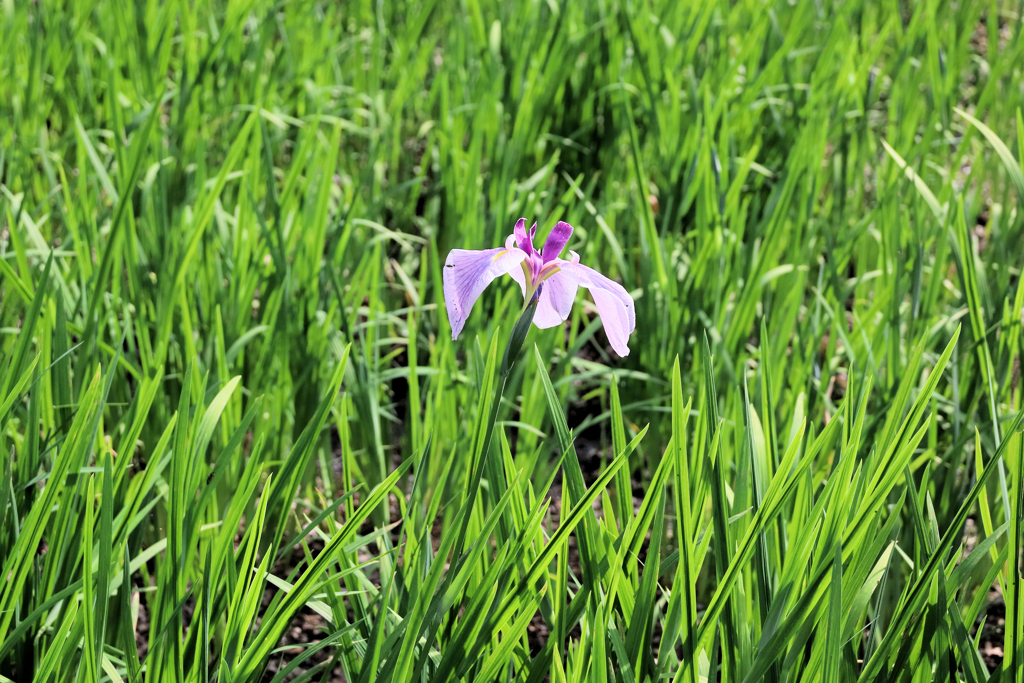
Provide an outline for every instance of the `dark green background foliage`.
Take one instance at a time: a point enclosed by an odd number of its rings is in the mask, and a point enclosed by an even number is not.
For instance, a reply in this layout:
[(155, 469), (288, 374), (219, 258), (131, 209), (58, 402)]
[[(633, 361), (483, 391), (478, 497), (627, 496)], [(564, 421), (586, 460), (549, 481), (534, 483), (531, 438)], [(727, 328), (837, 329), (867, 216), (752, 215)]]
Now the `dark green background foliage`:
[[(0, 0), (0, 680), (37, 681), (616, 681), (1024, 681), (1024, 582), (1017, 571), (1024, 519), (1024, 441), (1019, 433), (1024, 198), (1024, 45), (1020, 2), (557, 0), (348, 1)], [(627, 359), (611, 353), (592, 302), (583, 290), (565, 327), (530, 332), (517, 363), (499, 367), (521, 300), (508, 277), (488, 289), (454, 343), (441, 297), (441, 265), (449, 249), (498, 246), (521, 215), (538, 222), (541, 238), (558, 219), (576, 226), (569, 248), (633, 293), (638, 324)]]

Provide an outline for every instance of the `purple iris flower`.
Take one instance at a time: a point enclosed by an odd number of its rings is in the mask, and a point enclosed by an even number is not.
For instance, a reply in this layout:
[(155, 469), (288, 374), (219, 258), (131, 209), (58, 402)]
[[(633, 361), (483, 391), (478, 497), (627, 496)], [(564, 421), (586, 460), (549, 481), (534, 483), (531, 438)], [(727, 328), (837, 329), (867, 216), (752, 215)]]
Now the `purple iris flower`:
[(538, 328), (545, 329), (561, 324), (569, 316), (578, 285), (590, 290), (612, 348), (621, 356), (629, 355), (628, 337), (635, 328), (634, 302), (623, 286), (579, 262), (579, 256), (570, 250), (570, 261), (558, 257), (573, 232), (572, 226), (560, 220), (552, 229), (540, 251), (534, 249), (532, 242), (536, 232), (536, 223), (527, 233), (524, 219), (520, 218), (503, 248), (480, 250), (453, 249), (448, 255), (443, 273), (444, 294), (454, 341), (461, 332), (475, 302), (485, 288), (499, 275), (508, 274), (519, 283), (527, 302), (539, 293), (539, 299), (533, 322)]

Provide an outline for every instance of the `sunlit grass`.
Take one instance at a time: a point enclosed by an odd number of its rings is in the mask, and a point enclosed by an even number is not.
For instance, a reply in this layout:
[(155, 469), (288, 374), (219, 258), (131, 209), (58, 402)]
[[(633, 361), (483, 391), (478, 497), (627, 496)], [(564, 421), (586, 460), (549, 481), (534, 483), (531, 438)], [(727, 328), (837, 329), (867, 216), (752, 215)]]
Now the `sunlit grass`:
[[(1024, 536), (1024, 446), (1020, 378), (1024, 315), (1024, 73), (1018, 3), (686, 2), (671, 0), (409, 2), (405, 1), (0, 2), (0, 658), (0, 681), (486, 681), (703, 682), (1024, 680), (1024, 583), (1017, 568)], [(568, 247), (633, 294), (638, 325), (625, 360), (614, 354), (584, 289), (564, 327), (530, 331), (519, 357), (502, 357), (523, 303), (508, 277), (486, 290), (454, 343), (440, 288), (447, 251), (500, 246), (520, 216), (537, 221), (540, 238), (560, 219), (576, 227)], [(302, 645), (292, 634), (298, 614), (316, 615)]]

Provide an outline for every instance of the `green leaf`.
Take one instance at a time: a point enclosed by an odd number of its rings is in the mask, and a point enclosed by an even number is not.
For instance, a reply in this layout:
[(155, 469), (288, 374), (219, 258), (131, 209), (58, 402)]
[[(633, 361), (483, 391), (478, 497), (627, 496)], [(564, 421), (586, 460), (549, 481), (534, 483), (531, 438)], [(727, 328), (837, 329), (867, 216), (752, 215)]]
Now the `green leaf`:
[[(1024, 160), (1024, 155), (1020, 161), (1014, 159), (1010, 150), (1002, 140), (986, 125), (959, 107), (954, 107), (953, 110), (981, 132), (993, 147), (1001, 160), (1017, 192), (1018, 197), (1024, 202), (1024, 172), (1021, 165)], [(1017, 141), (1020, 145), (1020, 137)]]

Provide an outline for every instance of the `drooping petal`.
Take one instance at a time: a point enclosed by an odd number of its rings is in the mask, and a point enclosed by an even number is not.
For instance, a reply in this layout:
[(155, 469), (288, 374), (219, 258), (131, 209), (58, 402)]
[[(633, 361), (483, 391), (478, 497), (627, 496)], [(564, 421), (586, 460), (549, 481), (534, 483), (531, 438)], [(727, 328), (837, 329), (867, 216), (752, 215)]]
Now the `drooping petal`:
[(542, 249), (542, 254), (543, 262), (547, 263), (558, 257), (572, 235), (573, 227), (565, 222), (559, 221), (552, 229), (548, 235)]
[(561, 266), (562, 271), (572, 276), (578, 284), (590, 290), (610, 343), (617, 354), (624, 357), (629, 354), (628, 341), (629, 335), (635, 328), (635, 313), (633, 300), (623, 286), (601, 274), (593, 269), (575, 262), (579, 258), (573, 253), (573, 261)]
[(535, 252), (532, 243), (532, 239), (536, 226), (528, 233), (525, 228), (525, 218), (520, 218), (517, 222), (514, 228), (514, 234), (518, 247), (528, 255), (526, 256), (532, 256)]
[(592, 289), (591, 292), (612, 348), (622, 357), (629, 356), (628, 336), (636, 326), (632, 321), (633, 315), (632, 305), (625, 305), (620, 298), (608, 290), (598, 289)]
[(443, 286), (446, 305), (452, 330), (452, 340), (456, 339), (461, 332), (475, 302), (484, 289), (498, 276), (513, 271), (518, 271), (522, 274), (520, 264), (527, 256), (525, 252), (517, 248), (497, 248), (482, 251), (454, 249), (448, 254), (443, 272)]
[(557, 272), (542, 283), (542, 290), (533, 322), (539, 329), (545, 329), (559, 325), (565, 321), (568, 317), (575, 299), (577, 288), (576, 280), (569, 274), (562, 272)]

